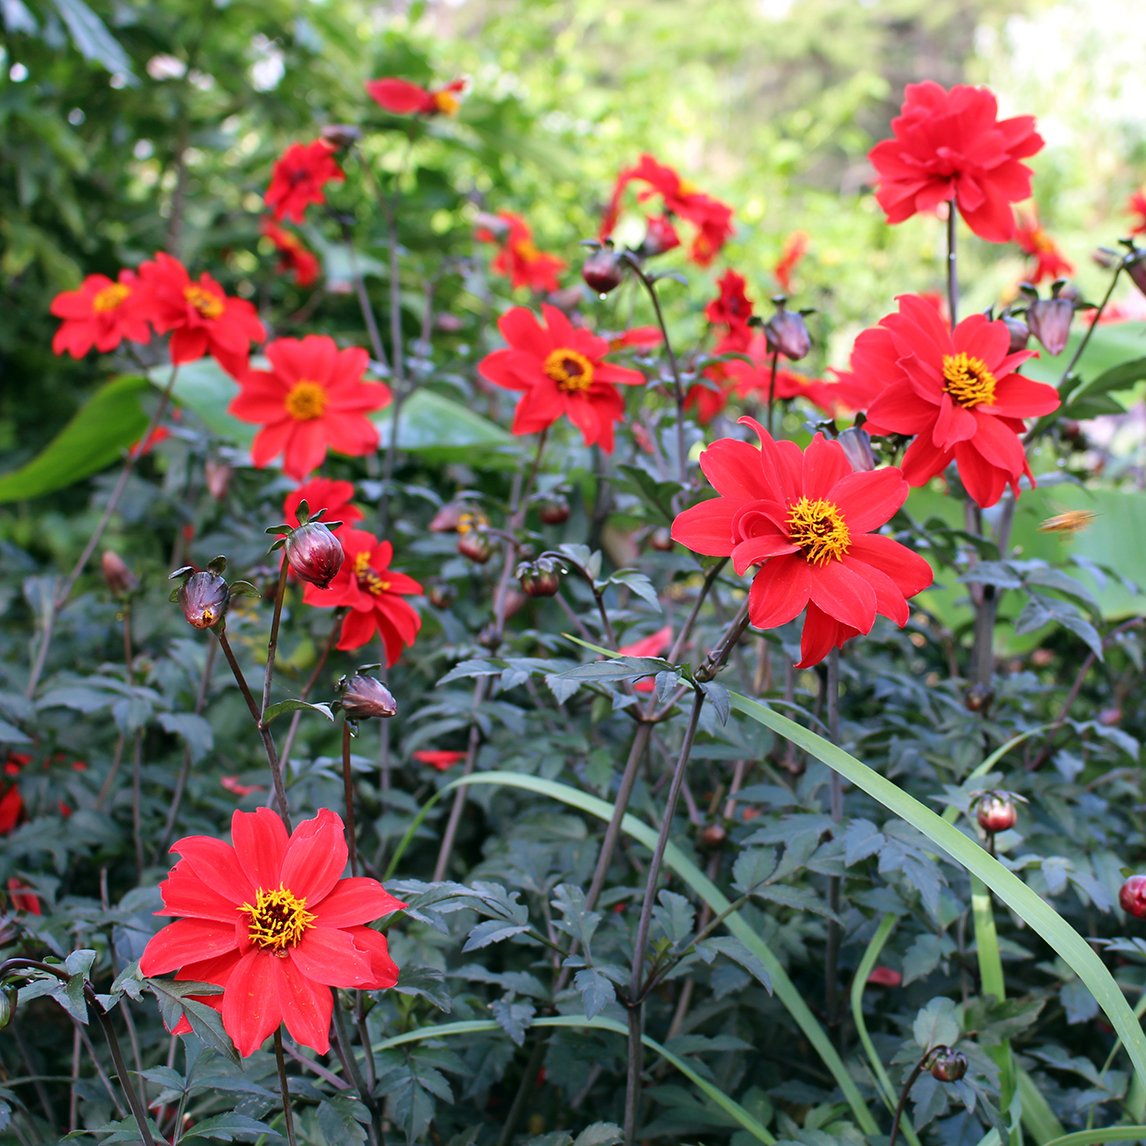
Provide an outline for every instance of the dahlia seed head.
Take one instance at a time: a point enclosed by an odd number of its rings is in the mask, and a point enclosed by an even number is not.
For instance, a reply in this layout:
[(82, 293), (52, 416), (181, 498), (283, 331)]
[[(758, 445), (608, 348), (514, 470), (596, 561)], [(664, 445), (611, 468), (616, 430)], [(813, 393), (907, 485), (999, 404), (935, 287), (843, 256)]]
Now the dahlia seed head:
[(225, 579), (219, 574), (209, 571), (199, 571), (191, 574), (177, 592), (177, 598), (188, 623), (199, 629), (213, 628), (221, 622), (225, 616), (230, 598), (230, 589)]
[(395, 699), (385, 684), (373, 677), (357, 673), (348, 677), (341, 678), (338, 685), (341, 695), (339, 703), (347, 718), (354, 721), (375, 718), (392, 718), (398, 711)]
[(341, 543), (328, 526), (320, 521), (312, 520), (288, 533), (285, 543), (285, 553), (288, 564), (299, 578), (322, 589), (326, 589), (343, 565), (344, 555)]
[(968, 1064), (966, 1057), (963, 1053), (948, 1046), (941, 1046), (934, 1049), (931, 1055), (929, 1067), (932, 1077), (941, 1082), (953, 1082), (962, 1079), (966, 1073)]
[(811, 347), (811, 338), (803, 315), (798, 312), (789, 311), (781, 303), (776, 313), (763, 327), (770, 347), (792, 361), (800, 360), (807, 355)]
[(587, 258), (582, 267), (582, 278), (593, 291), (601, 295), (605, 295), (617, 287), (623, 281), (625, 266), (623, 258), (609, 246), (602, 246)]
[(564, 570), (560, 563), (553, 558), (542, 556), (531, 562), (523, 562), (517, 567), (516, 574), (523, 590), (529, 597), (551, 597), (557, 594), (560, 584), (560, 575)]
[(1065, 348), (1074, 312), (1073, 302), (1068, 297), (1056, 297), (1048, 299), (1040, 299), (1031, 303), (1028, 308), (1027, 319), (1030, 331), (1051, 356), (1058, 355)]

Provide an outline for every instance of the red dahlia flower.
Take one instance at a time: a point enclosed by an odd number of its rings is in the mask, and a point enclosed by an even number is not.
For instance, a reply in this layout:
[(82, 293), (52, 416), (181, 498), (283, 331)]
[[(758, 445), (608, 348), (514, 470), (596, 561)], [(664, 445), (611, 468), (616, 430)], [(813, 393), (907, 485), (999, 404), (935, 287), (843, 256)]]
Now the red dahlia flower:
[(725, 272), (717, 282), (719, 296), (708, 303), (704, 312), (705, 316), (711, 324), (726, 326), (728, 334), (736, 334), (742, 332), (747, 335), (749, 322), (753, 314), (753, 305), (746, 293), (746, 282), (743, 276), (730, 269)]
[(524, 219), (508, 211), (501, 211), (493, 218), (498, 221), (492, 225), (480, 225), (475, 234), (477, 241), (503, 244), (490, 265), (493, 271), (510, 279), (512, 288), (525, 287), (538, 292), (555, 291), (559, 288), (558, 274), (568, 265), (557, 256), (539, 251), (533, 241), (531, 229)]
[(439, 88), (427, 89), (406, 80), (390, 77), (367, 82), (365, 86), (367, 92), (383, 109), (395, 114), (433, 116), (441, 114), (455, 115), (460, 106), (460, 95), (466, 88), (465, 80), (459, 79)]
[(1130, 213), (1138, 216), (1134, 227), (1130, 230), (1130, 234), (1139, 234), (1146, 233), (1146, 186), (1132, 193), (1125, 209)]
[[(672, 626), (665, 626), (653, 633), (618, 648), (617, 652), (619, 656), (643, 657), (658, 657), (663, 655), (670, 649), (672, 642)], [(647, 677), (634, 682), (633, 687), (637, 693), (652, 693), (655, 688), (655, 678)]]
[(602, 360), (610, 348), (606, 340), (575, 326), (555, 306), (541, 306), (546, 325), (542, 325), (526, 307), (514, 307), (499, 319), (499, 329), (510, 346), (487, 355), (479, 365), (479, 371), (489, 382), (522, 393), (511, 428), (516, 435), (543, 431), (564, 413), (581, 431), (586, 445), (598, 444), (608, 454), (614, 447), (614, 425), (624, 414), (624, 401), (616, 386), (644, 384), (644, 376), (638, 371), (609, 364)]
[(346, 177), (335, 159), (334, 148), (322, 139), (306, 144), (291, 144), (275, 163), (271, 180), (264, 197), (276, 220), (289, 219), (296, 223), (301, 223), (308, 205), (325, 203), (325, 184), (332, 182), (342, 182)]
[(340, 522), (342, 526), (353, 526), (364, 518), (364, 513), (350, 502), (355, 495), (354, 486), (349, 482), (316, 477), (306, 481), (285, 498), (283, 521), (295, 528), (299, 526), (298, 510), (301, 502), (305, 500), (311, 517), (323, 508), (327, 511), (321, 520), (325, 522)]
[[(665, 214), (692, 222), (697, 229), (688, 256), (700, 267), (711, 263), (733, 231), (732, 210), (728, 205), (700, 191), (679, 176), (675, 170), (659, 163), (650, 154), (642, 154), (633, 167), (623, 170), (618, 177), (602, 226), (601, 239), (608, 239), (616, 223), (624, 190), (632, 182), (646, 184), (648, 189), (638, 193), (638, 201), (644, 202), (655, 196), (661, 196)], [(668, 230), (675, 241), (676, 235), (670, 224)], [(662, 228), (667, 220), (659, 220)], [(653, 220), (649, 220), (651, 232)], [(669, 249), (661, 245), (660, 250)]]
[[(176, 979), (221, 985), (224, 993), (200, 999), (221, 1012), (223, 1025), (241, 1056), (253, 1054), (284, 1021), (292, 1038), (321, 1054), (328, 1052), (333, 987), (375, 990), (394, 986), (399, 976), (384, 936), (364, 925), (405, 906), (371, 878), (340, 878), (348, 857), (343, 821), (326, 808), (288, 834), (281, 818), (268, 808), (232, 813), (232, 845), (208, 836), (184, 837), (170, 848), (182, 856), (159, 887), (166, 907), (156, 914), (184, 917), (162, 929), (147, 943), (139, 969), (147, 977), (177, 972)], [(186, 1033), (190, 1028), (184, 1019), (172, 1033)]]
[(792, 291), (792, 274), (804, 257), (808, 247), (809, 237), (805, 232), (795, 231), (786, 239), (780, 258), (772, 271), (782, 292), (789, 295)]
[(1026, 275), (1027, 281), (1037, 284), (1046, 279), (1053, 280), (1071, 275), (1074, 271), (1074, 266), (1064, 256), (1060, 248), (1041, 226), (1036, 210), (1028, 215), (1020, 212), (1016, 222), (1015, 241), (1025, 253), (1033, 257), (1035, 262)]
[(262, 232), (273, 244), (280, 257), (277, 268), (280, 272), (293, 272), (296, 284), (300, 287), (310, 286), (317, 280), (319, 272), (319, 260), (302, 242), (298, 237), (270, 219), (263, 219), (262, 224)]
[(343, 527), (338, 534), (345, 556), (344, 564), (325, 591), (308, 584), (304, 592), (304, 603), (318, 607), (345, 607), (349, 610), (343, 622), (337, 648), (351, 651), (364, 645), (377, 633), (384, 644), (387, 668), (396, 662), (404, 648), (413, 644), (421, 625), (421, 618), (403, 596), (422, 594), (422, 586), (412, 578), (389, 568), (393, 553), (392, 545), (365, 531)]
[(456, 750), (419, 750), (412, 753), (412, 759), (441, 771), (445, 771), (466, 759), (467, 752)]
[(878, 143), (868, 154), (880, 177), (875, 194), (890, 223), (899, 223), (921, 212), (932, 212), (943, 202), (954, 199), (961, 215), (975, 234), (987, 241), (1006, 242), (1014, 235), (1014, 220), (1010, 204), (1030, 197), (1032, 171), (1019, 161), (1035, 154), (1044, 146), (1030, 115), (998, 120), (996, 98), (988, 89), (959, 84), (948, 90), (933, 81), (907, 85), (901, 114), (890, 122), (894, 138)]
[(761, 450), (736, 439), (719, 439), (700, 455), (701, 468), (720, 496), (685, 510), (673, 522), (672, 537), (698, 554), (731, 557), (738, 575), (758, 565), (749, 593), (749, 619), (756, 628), (769, 629), (788, 623), (806, 609), (799, 668), (811, 667), (852, 637), (869, 633), (878, 614), (903, 627), (910, 616), (906, 600), (931, 584), (934, 574), (924, 559), (892, 539), (871, 532), (887, 522), (907, 498), (908, 486), (897, 467), (855, 473), (841, 446), (817, 434), (804, 452), (791, 441), (775, 441), (754, 419), (742, 418), (760, 436)]
[(879, 326), (858, 336), (850, 364), (857, 384), (877, 395), (868, 407), (866, 429), (873, 434), (896, 433), (915, 436), (902, 461), (903, 475), (913, 487), (925, 484), (954, 460), (967, 492), (980, 507), (994, 506), (1009, 483), (1017, 496), (1019, 478), (1024, 474), (1033, 481), (1020, 436), (1024, 429), (1023, 419), (1048, 414), (1060, 405), (1054, 387), (1027, 379), (1015, 371), (1033, 352), (1010, 353), (1010, 332), (1004, 322), (973, 314), (950, 331), (932, 304), (916, 296), (899, 296), (899, 313), (884, 317)]
[(102, 353), (112, 350), (124, 340), (143, 344), (150, 340), (149, 312), (143, 301), (143, 293), (134, 273), (123, 269), (115, 282), (101, 274), (89, 275), (77, 290), (61, 292), (51, 302), (50, 313), (64, 320), (53, 338), (52, 349), (58, 355), (66, 353), (78, 359), (93, 348)]
[(379, 430), (366, 415), (389, 404), (392, 392), (385, 384), (364, 381), (363, 374), (370, 359), (362, 348), (339, 349), (330, 336), (311, 335), (301, 339), (279, 339), (267, 345), (266, 354), (272, 366), (271, 371), (249, 370), (240, 381), (241, 390), (228, 409), (241, 420), (264, 424), (251, 445), (252, 463), (260, 468), (281, 452), (285, 474), (297, 480), (303, 479), (322, 463), (329, 449), (351, 456), (367, 455), (378, 446)]
[(192, 281), (187, 270), (180, 261), (160, 251), (153, 261), (142, 264), (139, 270), (141, 284), (145, 291), (149, 316), (158, 334), (170, 333), (169, 348), (172, 364), (181, 364), (210, 354), (234, 378), (247, 368), (251, 342), (265, 338), (265, 332), (253, 305), (248, 301), (228, 296), (210, 275), (202, 273), (197, 283)]

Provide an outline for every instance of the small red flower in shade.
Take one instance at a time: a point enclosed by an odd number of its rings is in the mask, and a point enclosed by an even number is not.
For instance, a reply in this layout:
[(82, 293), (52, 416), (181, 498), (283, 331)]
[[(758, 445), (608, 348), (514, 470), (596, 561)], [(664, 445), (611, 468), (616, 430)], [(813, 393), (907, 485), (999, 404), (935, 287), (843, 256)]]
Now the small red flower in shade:
[(220, 785), (227, 791), (241, 798), (258, 791), (266, 791), (265, 787), (261, 785), (251, 785), (243, 783), (236, 775), (225, 775), (220, 778)]
[(747, 334), (749, 321), (753, 314), (753, 305), (746, 293), (746, 282), (743, 276), (732, 270), (727, 270), (716, 283), (720, 292), (717, 298), (712, 300), (706, 305), (704, 313), (709, 322), (714, 325), (726, 327), (729, 334), (741, 332)]
[(1135, 224), (1131, 229), (1130, 234), (1141, 234), (1146, 233), (1146, 186), (1136, 191), (1131, 195), (1127, 205), (1126, 210), (1137, 217)]
[[(633, 182), (645, 184), (647, 189), (638, 192), (638, 201), (643, 203), (655, 196), (661, 197), (665, 214), (691, 222), (697, 229), (689, 250), (689, 258), (702, 268), (710, 264), (733, 232), (731, 207), (696, 189), (693, 185), (682, 179), (674, 169), (659, 163), (650, 154), (642, 154), (635, 165), (622, 171), (618, 177), (601, 229), (601, 239), (609, 238), (619, 216), (622, 197), (627, 185)], [(669, 226), (674, 241), (677, 233)], [(653, 250), (644, 250), (645, 254), (653, 254)]]
[(324, 508), (326, 512), (321, 519), (325, 522), (340, 522), (341, 526), (333, 527), (335, 532), (343, 526), (353, 526), (363, 519), (364, 513), (350, 502), (356, 494), (351, 482), (316, 477), (308, 480), (287, 496), (284, 502), (284, 521), (296, 529), (299, 525), (298, 511), (301, 502), (305, 500), (311, 517)]
[(319, 260), (302, 242), (297, 236), (279, 225), (271, 219), (263, 219), (262, 224), (262, 233), (271, 241), (279, 255), (277, 268), (281, 273), (292, 272), (299, 287), (306, 287), (311, 285), (317, 280), (319, 272)]
[(1120, 889), (1119, 900), (1121, 908), (1128, 914), (1138, 918), (1146, 917), (1146, 875), (1136, 874), (1127, 878)]
[(479, 372), (492, 383), (523, 394), (517, 406), (512, 429), (516, 435), (542, 431), (564, 414), (581, 430), (586, 445), (598, 444), (608, 454), (614, 447), (614, 424), (622, 418), (625, 404), (617, 385), (642, 385), (646, 378), (638, 371), (603, 362), (610, 344), (604, 339), (575, 326), (555, 307), (543, 305), (544, 326), (526, 307), (512, 308), (497, 323), (510, 347), (490, 353), (479, 364)]
[(56, 355), (69, 354), (78, 359), (93, 349), (103, 353), (116, 348), (124, 340), (141, 344), (150, 341), (149, 313), (146, 306), (141, 305), (142, 295), (134, 272), (122, 270), (115, 281), (101, 274), (89, 275), (77, 290), (61, 292), (52, 300), (49, 313), (63, 320), (53, 339), (52, 350)]
[(334, 148), (322, 139), (306, 144), (291, 144), (273, 166), (271, 181), (263, 198), (277, 220), (288, 219), (296, 223), (302, 223), (308, 205), (325, 203), (325, 187), (327, 183), (344, 181), (345, 177), (335, 158)]
[(391, 390), (384, 384), (364, 381), (363, 375), (370, 358), (362, 348), (339, 349), (330, 336), (311, 335), (301, 339), (279, 339), (267, 345), (265, 353), (271, 364), (271, 371), (249, 370), (240, 381), (241, 392), (232, 402), (228, 411), (243, 421), (262, 424), (251, 446), (252, 463), (260, 468), (282, 453), (284, 473), (301, 481), (323, 462), (329, 449), (354, 457), (368, 454), (378, 446), (379, 430), (367, 415), (390, 404)]
[(337, 647), (343, 650), (354, 650), (364, 645), (377, 633), (385, 648), (387, 668), (395, 663), (404, 649), (414, 643), (421, 624), (419, 614), (403, 597), (423, 593), (422, 586), (410, 576), (389, 569), (394, 549), (389, 542), (379, 540), (369, 532), (343, 527), (338, 535), (346, 557), (342, 567), (325, 591), (307, 584), (304, 594), (304, 603), (318, 607), (345, 607), (349, 610), (344, 618)]
[(870, 472), (854, 472), (842, 447), (817, 433), (805, 452), (791, 441), (775, 441), (753, 418), (740, 419), (760, 436), (761, 450), (736, 439), (719, 439), (700, 455), (701, 468), (720, 496), (682, 511), (673, 524), (672, 538), (697, 553), (731, 558), (738, 575), (758, 566), (749, 593), (749, 619), (756, 628), (771, 629), (792, 621), (806, 609), (799, 668), (809, 668), (852, 637), (869, 632), (880, 614), (902, 627), (909, 618), (907, 599), (932, 584), (933, 572), (924, 559), (896, 541), (872, 532), (887, 522), (907, 498), (909, 486), (894, 466)]
[(1044, 142), (1034, 129), (1034, 118), (1028, 115), (999, 120), (995, 95), (985, 88), (957, 84), (949, 90), (932, 81), (907, 85), (901, 114), (890, 122), (893, 138), (877, 144), (868, 155), (880, 176), (875, 197), (893, 225), (922, 212), (933, 212), (942, 203), (954, 199), (958, 210), (973, 232), (985, 241), (1004, 242), (1011, 240), (1015, 227), (1011, 204), (1030, 197), (1032, 171), (1021, 160), (1037, 154)]
[(1025, 278), (1034, 285), (1046, 279), (1052, 280), (1071, 275), (1075, 266), (1066, 259), (1058, 246), (1042, 227), (1036, 211), (1027, 214), (1020, 211), (1016, 222), (1015, 241), (1024, 252), (1035, 260), (1028, 270)]
[(611, 351), (629, 348), (646, 350), (661, 346), (663, 342), (663, 336), (659, 328), (655, 326), (642, 326), (633, 328), (620, 334), (605, 336)]
[(559, 287), (558, 275), (568, 265), (557, 256), (539, 251), (533, 240), (531, 229), (524, 219), (510, 212), (503, 211), (476, 229), (475, 237), (478, 241), (502, 244), (491, 264), (492, 271), (510, 279), (512, 288), (524, 287), (539, 292), (556, 291)]
[(149, 316), (158, 334), (170, 334), (169, 348), (172, 364), (182, 364), (211, 354), (232, 377), (241, 374), (247, 367), (251, 343), (266, 336), (253, 305), (248, 301), (228, 296), (210, 275), (203, 273), (197, 282), (192, 281), (186, 268), (175, 258), (160, 251), (153, 261), (142, 264), (139, 270), (140, 281), (145, 290)]
[(365, 88), (370, 97), (385, 110), (395, 114), (433, 116), (442, 114), (455, 115), (460, 106), (460, 96), (466, 86), (466, 80), (460, 79), (438, 88), (427, 89), (406, 80), (391, 77), (366, 82)]
[(850, 363), (856, 382), (877, 395), (868, 407), (865, 428), (874, 435), (896, 433), (915, 436), (902, 461), (903, 475), (912, 486), (923, 485), (954, 461), (967, 492), (980, 507), (994, 506), (1009, 483), (1017, 496), (1020, 477), (1025, 474), (1034, 484), (1021, 439), (1025, 418), (1041, 416), (1058, 408), (1059, 398), (1053, 387), (1026, 378), (1015, 371), (1033, 352), (1010, 353), (1010, 332), (1004, 322), (973, 314), (950, 330), (930, 303), (913, 295), (899, 296), (899, 313), (884, 317), (879, 326), (858, 336)]
[(467, 752), (452, 750), (419, 750), (412, 753), (412, 759), (441, 771), (445, 771), (466, 759)]
[(805, 256), (809, 242), (809, 237), (804, 231), (795, 231), (787, 238), (778, 261), (773, 269), (773, 273), (780, 288), (786, 295), (792, 293), (792, 276), (796, 268)]
[[(371, 878), (341, 878), (348, 856), (343, 820), (327, 808), (297, 826), (289, 836), (281, 818), (267, 807), (252, 812), (232, 813), (232, 845), (208, 836), (185, 837), (171, 846), (181, 857), (160, 886), (165, 908), (155, 914), (182, 917), (151, 937), (140, 960), (141, 975), (152, 977), (176, 972), (175, 979), (218, 984), (224, 993), (199, 999), (220, 1011), (224, 1028), (242, 1057), (252, 1054), (284, 1023), (294, 1040), (322, 1054), (328, 1051), (333, 999), (330, 987), (376, 990), (393, 987), (399, 977), (384, 936), (365, 925), (405, 906)], [(183, 1019), (173, 1033), (185, 1033), (191, 1028)]]
[[(617, 651), (619, 656), (645, 657), (660, 657), (669, 650), (672, 640), (672, 626), (665, 626), (649, 635), (620, 647)], [(649, 693), (655, 690), (655, 680), (651, 677), (637, 680), (633, 686), (634, 690), (641, 693)]]
[(866, 982), (870, 985), (892, 988), (897, 988), (902, 985), (903, 977), (902, 973), (890, 967), (883, 965), (876, 965), (871, 971)]

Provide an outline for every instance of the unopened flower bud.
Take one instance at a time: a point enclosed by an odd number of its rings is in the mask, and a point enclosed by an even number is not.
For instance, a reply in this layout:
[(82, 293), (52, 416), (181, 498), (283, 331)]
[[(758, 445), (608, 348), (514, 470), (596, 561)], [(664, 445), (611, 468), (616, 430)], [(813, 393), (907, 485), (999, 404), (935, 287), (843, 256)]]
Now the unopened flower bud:
[(701, 848), (707, 851), (715, 851), (720, 849), (727, 843), (727, 830), (722, 824), (712, 823), (707, 825), (701, 830), (698, 841)]
[(214, 500), (222, 500), (227, 492), (233, 471), (232, 467), (227, 463), (208, 459), (204, 465), (204, 478), (207, 490)]
[(569, 502), (563, 495), (553, 495), (541, 502), (539, 510), (540, 521), (548, 525), (557, 525), (562, 524), (568, 520), (571, 512)]
[(106, 585), (113, 596), (119, 598), (126, 597), (138, 587), (138, 580), (127, 565), (119, 555), (109, 550), (102, 553), (101, 560), (101, 569)]
[(492, 554), (492, 546), (488, 535), (484, 529), (473, 529), (463, 532), (459, 531), (457, 546), (457, 553), (477, 564), (484, 564), (488, 562)]
[(970, 711), (986, 715), (989, 711), (994, 698), (994, 691), (989, 685), (981, 684), (974, 684), (964, 692), (964, 705)]
[(680, 239), (670, 219), (666, 216), (654, 216), (648, 218), (646, 235), (637, 252), (638, 256), (642, 258), (652, 257), (666, 252), (680, 245)]
[(981, 797), (976, 808), (976, 816), (979, 826), (986, 832), (992, 835), (1013, 828), (1017, 819), (1017, 811), (1015, 801), (1008, 792), (988, 792)]
[(870, 436), (862, 427), (854, 426), (843, 430), (837, 439), (855, 472), (870, 472), (876, 468), (876, 459), (872, 449)]
[(781, 302), (776, 313), (765, 323), (764, 328), (768, 343), (771, 348), (787, 358), (794, 361), (804, 358), (811, 348), (811, 337), (802, 313), (787, 310)]
[(963, 1078), (967, 1070), (967, 1059), (963, 1053), (947, 1046), (941, 1046), (934, 1049), (930, 1059), (930, 1072), (933, 1078), (941, 1082), (954, 1082)]
[(358, 673), (340, 679), (338, 687), (341, 694), (339, 704), (348, 719), (357, 721), (374, 718), (392, 718), (398, 711), (396, 701), (386, 686), (376, 678)]
[(454, 601), (455, 595), (453, 587), (447, 583), (439, 582), (430, 585), (427, 592), (427, 598), (434, 609), (444, 610), (450, 608)]
[(1056, 296), (1049, 299), (1039, 299), (1028, 305), (1027, 320), (1031, 333), (1047, 351), (1052, 356), (1060, 354), (1066, 345), (1074, 311), (1074, 305), (1069, 297), (1060, 297), (1056, 291)]
[(553, 558), (543, 556), (531, 562), (523, 562), (517, 567), (516, 575), (524, 592), (531, 597), (551, 597), (557, 594), (560, 584), (560, 575), (563, 570), (558, 561)]
[(298, 578), (325, 590), (343, 565), (344, 553), (341, 543), (327, 525), (320, 521), (309, 521), (287, 535), (285, 543), (286, 560)]
[(667, 552), (673, 550), (674, 544), (669, 527), (658, 527), (649, 535), (648, 542), (651, 547), (655, 550), (663, 552)]
[(1119, 897), (1119, 904), (1126, 913), (1137, 918), (1146, 917), (1146, 875), (1138, 875), (1127, 877), (1120, 890)]
[(1027, 324), (1018, 316), (1010, 314), (1004, 314), (1001, 319), (1007, 327), (1010, 337), (1009, 354), (1015, 354), (1027, 348), (1031, 332)]
[(1133, 253), (1127, 256), (1125, 264), (1126, 270), (1129, 276), (1141, 293), (1146, 294), (1146, 250), (1137, 250)]
[(624, 276), (624, 261), (622, 256), (608, 246), (602, 246), (587, 258), (582, 267), (582, 278), (591, 289), (601, 295), (607, 294), (621, 284)]
[(337, 150), (344, 150), (354, 145), (361, 137), (361, 131), (357, 126), (349, 124), (328, 124), (321, 127), (320, 138)]
[(206, 570), (191, 574), (178, 591), (177, 597), (188, 624), (201, 629), (212, 628), (220, 622), (226, 614), (230, 593), (228, 584), (221, 575)]

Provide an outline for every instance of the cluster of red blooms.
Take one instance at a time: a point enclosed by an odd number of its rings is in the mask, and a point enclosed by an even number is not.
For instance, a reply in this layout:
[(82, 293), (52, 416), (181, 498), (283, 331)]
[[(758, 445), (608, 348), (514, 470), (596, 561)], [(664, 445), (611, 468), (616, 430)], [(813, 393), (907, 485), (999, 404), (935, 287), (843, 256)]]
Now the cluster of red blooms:
[(534, 242), (531, 229), (524, 219), (512, 212), (502, 211), (492, 216), (484, 215), (479, 217), (475, 237), (479, 242), (498, 244), (498, 250), (491, 263), (492, 272), (509, 278), (513, 289), (524, 287), (536, 292), (553, 292), (559, 288), (558, 276), (567, 264), (557, 256), (540, 251)]

